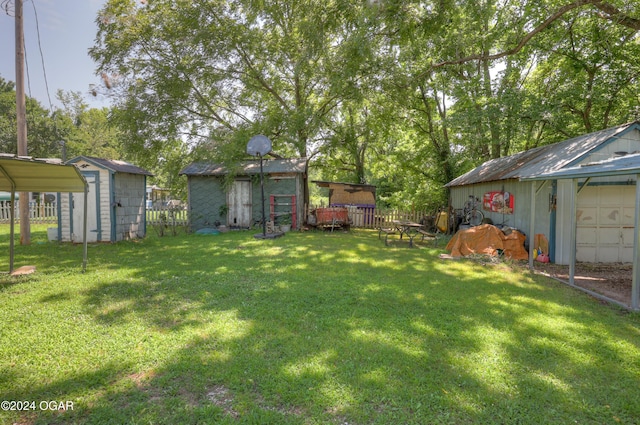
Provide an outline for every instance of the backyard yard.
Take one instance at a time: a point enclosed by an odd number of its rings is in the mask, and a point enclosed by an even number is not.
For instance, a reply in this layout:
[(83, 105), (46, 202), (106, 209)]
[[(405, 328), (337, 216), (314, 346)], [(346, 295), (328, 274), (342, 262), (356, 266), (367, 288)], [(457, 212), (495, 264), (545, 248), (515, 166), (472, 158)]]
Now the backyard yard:
[[(237, 231), (214, 236), (189, 234), (160, 237), (150, 230), (148, 239), (90, 246), (87, 273), (81, 273), (82, 246), (47, 242), (46, 226), (34, 226), (31, 246), (16, 246), (16, 266), (35, 265), (36, 274), (19, 277), (0, 276), (0, 423), (14, 424), (443, 424), (640, 423), (640, 315), (598, 301), (545, 276), (533, 275), (519, 264), (440, 260), (442, 250), (423, 243), (413, 249), (401, 244), (384, 245), (375, 231), (325, 232), (295, 232), (274, 240), (256, 240), (252, 231)], [(0, 226), (0, 267), (8, 271), (8, 225)]]

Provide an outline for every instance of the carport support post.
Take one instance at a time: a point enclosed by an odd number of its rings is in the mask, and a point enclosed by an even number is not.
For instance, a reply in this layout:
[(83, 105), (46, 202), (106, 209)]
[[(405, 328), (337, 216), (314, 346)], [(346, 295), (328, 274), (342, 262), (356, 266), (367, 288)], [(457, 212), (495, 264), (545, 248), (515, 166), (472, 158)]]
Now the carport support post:
[(571, 286), (575, 284), (576, 255), (577, 243), (576, 245), (577, 231), (577, 210), (576, 206), (577, 196), (577, 188), (578, 180), (574, 178), (571, 184), (571, 193), (569, 207), (571, 220), (569, 250), (569, 282)]
[(87, 215), (88, 199), (88, 184), (85, 180), (84, 195), (84, 216), (83, 225), (84, 229), (83, 234), (83, 260), (82, 271), (84, 272), (86, 271), (88, 251), (87, 237), (88, 221)]
[(14, 214), (15, 208), (15, 187), (12, 183), (12, 188), (10, 200), (10, 255), (9, 274), (13, 273), (14, 265), (14, 248), (15, 226), (15, 212)]
[(531, 198), (530, 202), (531, 208), (531, 213), (529, 231), (529, 265), (530, 271), (534, 269), (533, 263), (534, 259), (534, 239), (535, 223), (536, 197), (536, 182), (534, 179), (531, 183)]
[(636, 174), (635, 223), (633, 261), (632, 291), (631, 296), (631, 306), (632, 310), (640, 310), (640, 305), (640, 249), (638, 246), (640, 239), (639, 215), (640, 209), (640, 174)]

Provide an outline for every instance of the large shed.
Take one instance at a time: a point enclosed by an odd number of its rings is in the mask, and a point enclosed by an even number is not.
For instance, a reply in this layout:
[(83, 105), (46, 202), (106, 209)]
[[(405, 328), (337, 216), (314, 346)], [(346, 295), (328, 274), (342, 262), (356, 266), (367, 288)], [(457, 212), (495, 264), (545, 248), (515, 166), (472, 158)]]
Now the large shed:
[[(483, 201), (483, 214), (495, 223), (514, 227), (525, 233), (544, 234), (548, 240), (551, 261), (561, 264), (569, 264), (572, 249), (570, 237), (573, 220), (569, 200), (573, 189), (571, 181), (566, 179), (547, 179), (540, 181), (526, 181), (541, 175), (580, 165), (622, 156), (635, 152), (640, 152), (640, 125), (637, 121), (607, 129), (489, 161), (448, 183), (452, 207), (460, 210), (471, 195)], [(635, 212), (635, 175), (615, 175), (583, 182), (576, 200), (577, 228), (575, 260), (585, 262), (631, 262), (633, 258), (633, 243)], [(499, 208), (495, 208), (494, 199), (509, 200), (509, 204), (502, 203)], [(531, 184), (537, 184), (532, 195)]]
[[(141, 238), (146, 235), (146, 179), (151, 173), (128, 162), (84, 156), (77, 156), (66, 163), (75, 165), (88, 183), (87, 207), (87, 219), (88, 225), (86, 238), (88, 242), (115, 242), (123, 240)], [(76, 193), (63, 193), (59, 198), (58, 240), (65, 242), (78, 242), (83, 240), (83, 211), (80, 207), (84, 204), (84, 194)]]
[[(235, 166), (203, 162), (192, 163), (181, 171), (179, 175), (186, 175), (188, 180), (188, 192), (191, 228), (195, 230), (218, 225), (226, 225), (232, 228), (249, 228), (258, 223), (262, 217), (260, 174), (260, 160), (243, 161)], [(290, 159), (273, 159), (263, 160), (265, 207), (267, 219), (281, 225), (286, 218), (295, 229), (301, 226), (304, 213), (304, 187), (307, 170), (307, 158), (292, 158)]]

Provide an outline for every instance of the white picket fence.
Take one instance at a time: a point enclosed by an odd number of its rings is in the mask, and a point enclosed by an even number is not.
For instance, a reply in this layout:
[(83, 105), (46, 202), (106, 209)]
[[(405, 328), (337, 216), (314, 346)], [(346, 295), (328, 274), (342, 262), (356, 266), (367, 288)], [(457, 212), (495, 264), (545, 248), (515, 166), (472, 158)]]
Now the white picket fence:
[[(58, 222), (57, 203), (45, 203), (29, 202), (29, 209), (30, 213), (29, 215), (31, 223), (42, 224), (55, 224)], [(10, 202), (2, 201), (0, 203), (0, 223), (10, 223), (11, 209)], [(15, 221), (19, 223), (20, 217), (19, 203), (16, 201), (14, 213)]]
[(184, 207), (158, 206), (154, 206), (146, 210), (146, 217), (148, 225), (185, 226), (189, 225), (189, 218), (188, 209)]
[[(153, 225), (159, 224), (185, 226), (189, 223), (187, 210), (163, 206), (158, 206), (146, 210), (147, 223)], [(56, 203), (44, 203), (30, 202), (30, 222), (36, 224), (58, 224), (58, 211)], [(0, 223), (9, 223), (10, 219), (11, 207), (9, 202), (0, 202)], [(15, 203), (14, 217), (17, 224), (20, 220), (19, 202)]]

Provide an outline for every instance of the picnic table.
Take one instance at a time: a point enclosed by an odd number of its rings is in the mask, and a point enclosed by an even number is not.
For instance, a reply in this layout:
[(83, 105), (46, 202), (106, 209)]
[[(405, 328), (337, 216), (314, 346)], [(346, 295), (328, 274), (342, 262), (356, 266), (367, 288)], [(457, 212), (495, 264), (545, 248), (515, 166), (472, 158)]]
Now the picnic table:
[(393, 226), (389, 228), (380, 228), (379, 237), (381, 237), (382, 233), (386, 233), (385, 240), (385, 245), (388, 245), (388, 236), (390, 235), (399, 234), (399, 238), (402, 240), (405, 235), (408, 237), (409, 243), (409, 247), (413, 247), (413, 240), (416, 236), (422, 234), (424, 238), (425, 231), (422, 228), (421, 224), (405, 220), (394, 220), (390, 222)]

